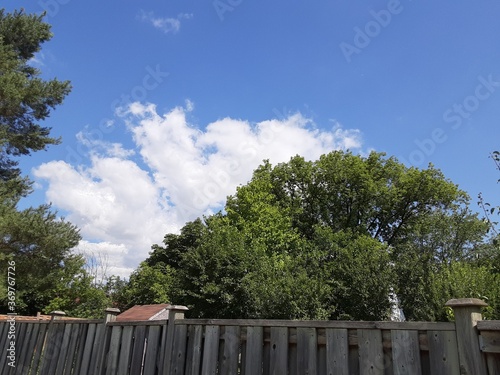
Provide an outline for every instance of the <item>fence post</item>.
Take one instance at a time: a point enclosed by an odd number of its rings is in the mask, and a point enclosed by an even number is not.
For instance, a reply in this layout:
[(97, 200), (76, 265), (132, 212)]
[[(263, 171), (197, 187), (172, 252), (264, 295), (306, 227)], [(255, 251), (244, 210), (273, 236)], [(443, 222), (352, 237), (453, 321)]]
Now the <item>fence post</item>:
[(485, 361), (480, 349), (479, 334), (476, 327), (478, 321), (482, 320), (481, 308), (487, 306), (485, 302), (479, 299), (473, 298), (465, 298), (463, 299), (452, 299), (447, 302), (446, 306), (451, 307), (454, 313), (457, 341), (459, 354), (460, 368), (461, 375), (487, 375)]
[(185, 306), (179, 305), (173, 305), (166, 307), (168, 314), (167, 329), (164, 341), (162, 346), (163, 354), (163, 368), (166, 375), (170, 374), (170, 367), (172, 359), (173, 346), (175, 333), (175, 320), (184, 319), (184, 313), (189, 309)]
[(66, 314), (65, 312), (61, 311), (53, 311), (48, 314), (51, 315), (51, 320), (59, 320), (63, 318)]
[(51, 315), (51, 319), (47, 328), (45, 341), (41, 349), (42, 353), (40, 363), (39, 373), (43, 375), (50, 374), (55, 372), (58, 359), (62, 343), (62, 336), (60, 332), (58, 333), (57, 331), (60, 326), (55, 325), (53, 322), (62, 319), (66, 314), (62, 311), (52, 311), (48, 314)]
[(101, 337), (97, 340), (96, 340), (98, 347), (96, 352), (98, 353), (99, 357), (97, 360), (95, 373), (100, 374), (104, 373), (105, 369), (105, 362), (107, 358), (106, 356), (108, 348), (107, 345), (108, 339), (107, 341), (108, 334), (110, 334), (112, 330), (107, 330), (107, 324), (110, 322), (116, 321), (116, 318), (120, 311), (118, 308), (105, 308), (105, 317), (99, 333)]
[(116, 321), (116, 318), (120, 311), (118, 308), (106, 308), (105, 313), (105, 324), (109, 322)]
[(184, 316), (185, 312), (189, 309), (185, 306), (181, 305), (172, 305), (165, 308), (168, 312), (168, 320), (173, 320), (184, 319)]

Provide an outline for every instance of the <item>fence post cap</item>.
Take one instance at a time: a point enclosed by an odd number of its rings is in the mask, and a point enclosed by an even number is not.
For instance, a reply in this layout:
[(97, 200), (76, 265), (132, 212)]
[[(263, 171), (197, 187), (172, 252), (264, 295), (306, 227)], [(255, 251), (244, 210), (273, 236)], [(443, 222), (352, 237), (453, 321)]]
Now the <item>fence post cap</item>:
[(182, 310), (186, 311), (189, 310), (188, 307), (181, 305), (171, 305), (165, 308), (168, 310)]
[(57, 311), (52, 311), (49, 313), (51, 316), (51, 320), (58, 320), (65, 316), (66, 314), (66, 313), (62, 311), (56, 310)]
[(57, 310), (56, 311), (52, 311), (48, 314), (50, 315), (57, 316), (65, 316), (66, 314), (66, 313), (62, 311)]
[(111, 314), (118, 314), (120, 313), (120, 309), (116, 308), (106, 308), (105, 311), (106, 313)]
[(455, 307), (469, 307), (467, 306), (474, 307), (472, 306), (483, 307), (488, 306), (488, 304), (484, 301), (480, 299), (476, 298), (462, 298), (460, 299), (450, 299), (450, 300), (446, 302), (445, 306), (454, 308)]

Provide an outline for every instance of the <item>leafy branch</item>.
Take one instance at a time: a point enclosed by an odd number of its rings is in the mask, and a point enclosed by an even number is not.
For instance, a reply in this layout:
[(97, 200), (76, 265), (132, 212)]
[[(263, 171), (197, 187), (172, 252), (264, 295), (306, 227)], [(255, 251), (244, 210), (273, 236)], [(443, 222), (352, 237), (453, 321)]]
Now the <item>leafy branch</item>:
[[(484, 220), (490, 224), (490, 230), (498, 237), (499, 233), (495, 227), (498, 223), (498, 221), (492, 221), (492, 215), (496, 212), (498, 216), (500, 211), (500, 207), (496, 206), (492, 207), (490, 203), (486, 202), (483, 197), (482, 193), (478, 193), (478, 200), (479, 198), (478, 204), (483, 211), (484, 215)], [(495, 168), (500, 171), (500, 151), (493, 151), (490, 155), (491, 159), (495, 162)], [(500, 178), (496, 181), (500, 183)]]

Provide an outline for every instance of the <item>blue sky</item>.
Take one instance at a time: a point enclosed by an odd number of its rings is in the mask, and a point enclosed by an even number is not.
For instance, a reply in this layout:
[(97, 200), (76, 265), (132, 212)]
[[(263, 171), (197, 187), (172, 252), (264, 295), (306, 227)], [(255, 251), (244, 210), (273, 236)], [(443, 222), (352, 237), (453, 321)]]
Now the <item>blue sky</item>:
[[(472, 196), (474, 209), (478, 192), (483, 192), (488, 200), (498, 204), (498, 174), (488, 154), (499, 148), (500, 102), (500, 3), (496, 1), (469, 2), (367, 1), (280, 1), (259, 2), (244, 0), (174, 1), (110, 1), (40, 0), (23, 5), (28, 13), (46, 10), (54, 35), (34, 61), (46, 78), (70, 79), (74, 88), (63, 105), (56, 109), (46, 123), (64, 143), (21, 160), (22, 169), (36, 181), (37, 190), (23, 205), (52, 202), (56, 209), (81, 228), (84, 239), (78, 251), (105, 254), (113, 272), (126, 275), (147, 257), (151, 244), (161, 242), (165, 233), (178, 231), (186, 221), (218, 209), (237, 185), (247, 182), (253, 169), (266, 157), (274, 163), (285, 161), (297, 153), (311, 159), (338, 147), (360, 153), (378, 150), (420, 168), (432, 163)], [(3, 5), (8, 11), (20, 6), (17, 0)]]

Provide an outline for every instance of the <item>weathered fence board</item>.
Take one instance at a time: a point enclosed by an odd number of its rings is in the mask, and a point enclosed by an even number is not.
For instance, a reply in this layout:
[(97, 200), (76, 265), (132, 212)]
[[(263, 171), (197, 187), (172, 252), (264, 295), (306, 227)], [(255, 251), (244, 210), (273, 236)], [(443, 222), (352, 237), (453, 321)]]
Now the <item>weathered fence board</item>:
[(317, 352), (318, 348), (317, 341), (316, 328), (304, 328), (300, 327), (302, 328), (297, 328), (297, 369), (300, 374), (309, 375), (317, 373)]
[(79, 331), (77, 339), (77, 341), (75, 349), (75, 372), (78, 374), (82, 375), (80, 370), (83, 364), (83, 356), (85, 348), (85, 343), (84, 339), (87, 335), (90, 324), (80, 324), (79, 327)]
[(247, 329), (246, 335), (247, 343), (246, 348), (246, 352), (245, 375), (258, 375), (262, 374), (263, 350), (263, 326), (248, 326)]
[(482, 331), (480, 336), (481, 340), (481, 346), (480, 344), (481, 349), (483, 352), (492, 353), (500, 353), (500, 337), (497, 332), (491, 331)]
[[(26, 324), (19, 324), (18, 322), (17, 327), (17, 333), (19, 337), (25, 337), (27, 341), (29, 338), (30, 333), (28, 330), (28, 325)], [(18, 372), (20, 370), (16, 369), (12, 369), (12, 367), (9, 372), (9, 374), (14, 374)], [(19, 357), (22, 353), (18, 353)], [(19, 362), (21, 359), (19, 358)]]
[(36, 372), (39, 368), (42, 356), (42, 353), (44, 345), (46, 339), (48, 324), (41, 324), (36, 343), (36, 347), (32, 361), (32, 365), (33, 373), (38, 373)]
[(106, 375), (113, 375), (117, 373), (119, 354), (120, 347), (122, 335), (122, 326), (111, 326), (111, 339), (109, 345), (109, 349), (107, 353)]
[(430, 369), (432, 374), (453, 375), (460, 375), (459, 366), (456, 336), (453, 332), (433, 331), (428, 331), (429, 343), (429, 347)]
[(52, 322), (49, 325), (46, 345), (46, 349), (43, 353), (43, 363), (41, 371), (41, 375), (53, 375), (55, 372), (61, 348), (62, 341), (64, 330), (64, 325), (59, 325)]
[[(130, 352), (132, 344), (133, 332), (134, 326), (126, 326), (122, 328), (120, 343), (121, 341), (121, 346), (116, 349), (118, 353), (117, 355), (118, 359), (118, 363), (117, 372), (120, 374), (124, 374), (128, 373)], [(112, 328), (119, 329), (116, 326)]]
[(384, 363), (382, 341), (382, 333), (378, 330), (359, 329), (358, 332), (359, 357), (360, 371), (360, 375), (384, 375)]
[[(297, 364), (297, 349), (296, 340), (294, 344), (293, 341), (289, 347), (288, 359), (289, 371), (289, 375), (298, 375)], [(289, 329), (289, 337), (291, 337), (292, 329)]]
[(207, 326), (205, 331), (204, 352), (202, 366), (202, 375), (215, 375), (217, 372), (217, 363), (219, 348), (219, 342), (220, 326)]
[(394, 375), (418, 375), (422, 374), (420, 354), (419, 344), (418, 331), (399, 330), (391, 330), (392, 354), (393, 371)]
[(500, 374), (500, 356), (494, 356), (490, 354), (488, 354), (486, 359), (488, 371), (489, 374), (492, 375)]
[(143, 363), (145, 355), (145, 349), (148, 350), (145, 346), (146, 334), (146, 329), (151, 327), (141, 325), (135, 327), (133, 338), (133, 344), (131, 353), (130, 370), (130, 374), (140, 374), (143, 370)]
[(349, 353), (348, 338), (348, 333), (347, 329), (336, 329), (326, 328), (326, 338), (327, 374), (349, 375), (349, 362), (348, 357)]
[(165, 349), (160, 352), (160, 363), (159, 367), (165, 370), (168, 375), (170, 369), (169, 367), (171, 359), (171, 354), (172, 356), (171, 350), (164, 350), (167, 348), (172, 348), (175, 328), (174, 324), (167, 324), (162, 339), (161, 348)]
[[(72, 326), (70, 323), (62, 327), (63, 331), (63, 335), (62, 340), (61, 347), (59, 355), (59, 360), (57, 361), (56, 368), (54, 374), (57, 375), (61, 375), (64, 373), (64, 369), (67, 363), (68, 346), (69, 346), (70, 337)], [(69, 363), (68, 366), (72, 366)]]
[(97, 324), (92, 351), (92, 354), (90, 358), (90, 362), (88, 367), (89, 369), (89, 373), (98, 374), (99, 372), (99, 362), (101, 357), (101, 353), (103, 349), (104, 339), (105, 325), (101, 323), (97, 323)]
[[(167, 374), (262, 375), (348, 374), (421, 375), (460, 374), (461, 369), (474, 365), (474, 358), (460, 354), (458, 341), (462, 340), (462, 350), (475, 345), (484, 363), (484, 370), (473, 375), (500, 375), (500, 322), (482, 322), (474, 315), (478, 327), (467, 331), (475, 334), (470, 342), (460, 336), (459, 323), (392, 322), (283, 321), (263, 320), (199, 320), (181, 319), (169, 321), (123, 322), (112, 322), (76, 320), (54, 320), (50, 322), (16, 322), (16, 368), (9, 368), (5, 354), (0, 358), (1, 374), (44, 375), (88, 374), (103, 375), (163, 375)], [(9, 322), (0, 322), (0, 345), (8, 345)], [(458, 319), (466, 319), (457, 314)]]
[(97, 330), (96, 324), (92, 323), (88, 325), (86, 335), (81, 337), (80, 345), (82, 349), (81, 352), (81, 359), (80, 374), (89, 373), (89, 367), (95, 342), (96, 328)]
[(239, 351), (240, 343), (240, 327), (236, 326), (230, 326), (225, 328), (223, 339), (223, 349), (221, 361), (220, 366), (220, 375), (230, 375), (238, 373)]
[(265, 374), (269, 374), (268, 373), (270, 366), (270, 328), (268, 331), (264, 330), (263, 354), (262, 363), (262, 369)]
[(186, 360), (187, 364), (186, 369), (186, 375), (199, 375), (201, 367), (202, 349), (203, 326), (199, 325), (191, 325), (188, 329), (188, 335), (187, 356)]
[(270, 375), (286, 375), (288, 366), (288, 327), (271, 327), (270, 346)]
[(477, 328), (480, 333), (479, 340), (480, 344), (480, 348), (486, 358), (485, 359), (489, 375), (493, 375), (500, 374), (500, 321), (477, 321)]
[(170, 367), (170, 374), (174, 375), (177, 374), (184, 374), (185, 356), (186, 352), (187, 332), (187, 326), (177, 326), (173, 343), (171, 364)]
[[(18, 342), (21, 344), (21, 349), (19, 355), (19, 363), (22, 364), (26, 363), (26, 361), (30, 359), (33, 353), (34, 346), (36, 342), (36, 339), (38, 332), (39, 325), (36, 324), (20, 323), (26, 326), (26, 330), (24, 335), (19, 336), (22, 341)], [(18, 366), (20, 367), (13, 373), (18, 374), (22, 374), (24, 366)]]
[(148, 329), (148, 333), (147, 338), (145, 342), (146, 348), (146, 352), (144, 358), (144, 366), (143, 371), (144, 375), (153, 375), (156, 373), (158, 365), (158, 350), (160, 345), (161, 335), (161, 326), (149, 326)]

